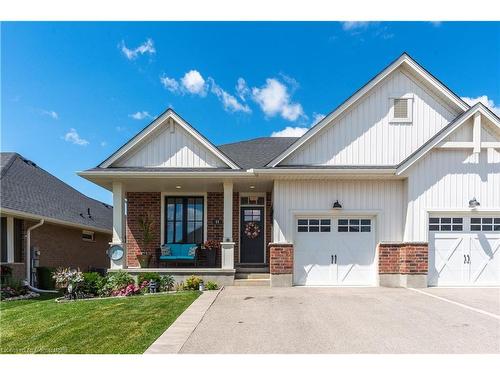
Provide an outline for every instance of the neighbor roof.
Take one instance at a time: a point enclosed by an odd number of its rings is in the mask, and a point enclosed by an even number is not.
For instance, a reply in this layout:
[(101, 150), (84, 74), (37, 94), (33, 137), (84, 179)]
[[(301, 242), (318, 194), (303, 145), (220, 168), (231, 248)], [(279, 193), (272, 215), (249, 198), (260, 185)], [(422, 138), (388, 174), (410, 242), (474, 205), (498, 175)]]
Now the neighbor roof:
[(299, 138), (296, 137), (262, 137), (249, 140), (226, 144), (218, 146), (216, 147), (244, 169), (257, 168), (263, 167), (289, 147), (293, 143)]
[[(0, 204), (2, 211), (6, 212), (10, 210), (28, 216), (45, 218), (49, 221), (59, 222), (109, 232), (112, 228), (112, 206), (106, 204), (88, 197), (84, 195), (38, 166), (17, 153), (3, 151), (0, 155)], [(90, 209), (90, 217), (88, 214)]]

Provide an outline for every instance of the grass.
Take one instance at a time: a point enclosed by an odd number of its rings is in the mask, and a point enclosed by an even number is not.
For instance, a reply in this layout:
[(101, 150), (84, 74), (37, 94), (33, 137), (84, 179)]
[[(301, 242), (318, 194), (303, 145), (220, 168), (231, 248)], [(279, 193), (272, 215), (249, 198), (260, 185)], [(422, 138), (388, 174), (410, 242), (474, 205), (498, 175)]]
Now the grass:
[(37, 299), (22, 301), (0, 302), (0, 353), (52, 353), (56, 354), (69, 353), (94, 354), (143, 353), (201, 293), (192, 291), (165, 295), (150, 295), (64, 303), (56, 303), (53, 295), (42, 295)]

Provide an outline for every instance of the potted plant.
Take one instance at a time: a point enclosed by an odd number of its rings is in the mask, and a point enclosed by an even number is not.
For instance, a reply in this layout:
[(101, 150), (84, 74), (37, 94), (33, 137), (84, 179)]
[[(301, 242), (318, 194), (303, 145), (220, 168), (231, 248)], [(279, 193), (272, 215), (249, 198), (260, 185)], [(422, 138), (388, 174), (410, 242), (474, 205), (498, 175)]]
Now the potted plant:
[(151, 259), (151, 255), (148, 251), (148, 245), (153, 241), (154, 237), (154, 221), (151, 213), (147, 212), (144, 216), (139, 217), (138, 220), (139, 229), (141, 233), (141, 237), (142, 247), (139, 255), (137, 255), (137, 258), (142, 269), (143, 268), (147, 268)]
[(216, 265), (216, 254), (220, 247), (220, 243), (217, 241), (211, 240), (204, 242), (202, 249), (206, 252), (207, 258), (208, 267), (215, 267)]

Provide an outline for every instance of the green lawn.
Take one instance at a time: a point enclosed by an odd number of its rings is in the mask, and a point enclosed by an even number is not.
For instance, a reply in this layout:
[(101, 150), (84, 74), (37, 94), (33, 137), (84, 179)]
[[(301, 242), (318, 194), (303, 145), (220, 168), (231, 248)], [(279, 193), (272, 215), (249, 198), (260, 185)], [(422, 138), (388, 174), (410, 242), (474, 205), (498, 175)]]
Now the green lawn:
[(0, 302), (0, 353), (143, 353), (201, 293), (192, 291), (166, 295), (150, 295), (65, 303), (55, 303), (53, 295), (43, 295), (37, 300), (4, 302)]

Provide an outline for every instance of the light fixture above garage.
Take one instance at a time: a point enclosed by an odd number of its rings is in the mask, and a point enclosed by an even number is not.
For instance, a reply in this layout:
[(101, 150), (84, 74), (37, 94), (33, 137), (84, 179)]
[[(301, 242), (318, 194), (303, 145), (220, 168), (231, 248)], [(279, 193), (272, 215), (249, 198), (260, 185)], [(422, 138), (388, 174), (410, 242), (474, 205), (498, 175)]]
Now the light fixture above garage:
[(332, 208), (335, 209), (340, 210), (338, 209), (342, 209), (342, 205), (340, 204), (338, 200), (336, 200), (333, 204)]
[(473, 199), (469, 201), (469, 208), (473, 209), (478, 207), (479, 205), (480, 207), (480, 203), (476, 200), (475, 196)]
[(251, 189), (255, 189), (255, 186), (254, 185), (250, 185), (249, 189), (250, 188)]
[(181, 187), (182, 186), (178, 185), (177, 184), (176, 189), (181, 189)]

